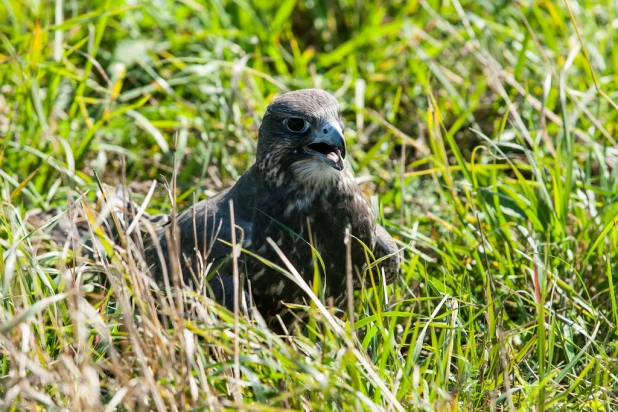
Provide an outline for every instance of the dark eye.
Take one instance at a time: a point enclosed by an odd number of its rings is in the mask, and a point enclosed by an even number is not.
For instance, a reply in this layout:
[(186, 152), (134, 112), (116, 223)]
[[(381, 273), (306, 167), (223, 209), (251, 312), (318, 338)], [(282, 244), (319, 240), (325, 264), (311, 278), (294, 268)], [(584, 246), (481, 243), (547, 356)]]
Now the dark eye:
[(289, 118), (285, 119), (284, 123), (288, 130), (292, 132), (297, 133), (303, 132), (307, 130), (309, 126), (308, 122), (302, 119), (298, 118)]

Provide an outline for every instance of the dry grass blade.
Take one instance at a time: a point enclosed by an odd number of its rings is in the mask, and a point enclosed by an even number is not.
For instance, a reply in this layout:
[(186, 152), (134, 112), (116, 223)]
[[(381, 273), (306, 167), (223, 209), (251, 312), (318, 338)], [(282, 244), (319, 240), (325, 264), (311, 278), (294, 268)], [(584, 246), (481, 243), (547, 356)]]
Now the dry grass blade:
[[(0, 361), (0, 408), (22, 410), (183, 410), (187, 409), (302, 410), (618, 410), (617, 280), (618, 268), (618, 145), (616, 4), (603, 0), (549, 2), (429, 1), (417, 2), (286, 0), (277, 7), (269, 2), (157, 0), (157, 6), (141, 0), (116, 8), (113, 0), (38, 1), (2, 0), (0, 39)], [(185, 284), (183, 251), (203, 246), (205, 256), (226, 228), (208, 238), (201, 230), (197, 211), (190, 245), (178, 243), (176, 213), (231, 186), (254, 163), (261, 118), (268, 104), (282, 91), (319, 87), (335, 94), (346, 131), (346, 156), (380, 223), (402, 248), (402, 270), (393, 285), (378, 284), (375, 262), (367, 266), (375, 287), (353, 290), (355, 274), (347, 261), (345, 273), (329, 273), (318, 238), (311, 238), (310, 247), (327, 276), (345, 276), (345, 325), (318, 297), (328, 292), (301, 280), (282, 254), (282, 266), (260, 258), (238, 231), (229, 245), (235, 252), (229, 265), (237, 298), (232, 312), (206, 297), (207, 276), (219, 266), (205, 259), (195, 262), (194, 289)], [(270, 331), (255, 307), (246, 308), (239, 295), (256, 289), (258, 281), (245, 271), (245, 254), (297, 283), (309, 304), (298, 308), (306, 322), (283, 338)], [(164, 263), (161, 285), (153, 279), (141, 252), (151, 244)], [(123, 187), (129, 195), (98, 202), (97, 193), (103, 187)], [(169, 218), (166, 242), (159, 242), (159, 213)], [(137, 199), (132, 223), (118, 202)], [(154, 180), (171, 180), (166, 192), (156, 190)], [(322, 222), (311, 221), (314, 235)]]
[(369, 363), (363, 354), (361, 354), (337, 322), (332, 315), (320, 300), (313, 292), (311, 288), (300, 275), (278, 246), (271, 238), (266, 239), (270, 245), (276, 252), (282, 260), (289, 271), (299, 285), (317, 307), (321, 315), (327, 320), (333, 331), (337, 333), (340, 338), (344, 339), (350, 349), (367, 374), (371, 377), (375, 385), (381, 389), (393, 407), (398, 411), (404, 411), (403, 407), (388, 388)]
[(4, 334), (10, 332), (14, 328), (38, 314), (49, 306), (66, 298), (70, 294), (66, 293), (51, 296), (38, 301), (32, 305), (27, 307), (18, 314), (14, 316), (8, 321), (0, 325), (0, 333)]

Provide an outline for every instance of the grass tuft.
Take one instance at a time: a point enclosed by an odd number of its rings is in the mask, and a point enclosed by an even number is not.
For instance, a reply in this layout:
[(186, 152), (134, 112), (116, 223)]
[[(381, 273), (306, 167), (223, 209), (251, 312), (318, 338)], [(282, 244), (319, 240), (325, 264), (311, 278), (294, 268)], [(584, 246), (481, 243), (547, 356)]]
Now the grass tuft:
[[(37, 1), (0, 1), (0, 400), (8, 410), (34, 409), (107, 410), (121, 409), (372, 410), (618, 410), (618, 306), (616, 298), (618, 238), (618, 105), (617, 4), (599, 0), (576, 2), (424, 0), (402, 2), (362, 1), (193, 1), (45, 0)], [(404, 250), (405, 262), (395, 285), (357, 291), (353, 305), (338, 319), (308, 287), (308, 329), (279, 337), (263, 326), (258, 315), (238, 317), (189, 288), (169, 297), (146, 276), (133, 235), (114, 242), (113, 229), (105, 225), (115, 199), (97, 200), (102, 187), (127, 185), (142, 214), (180, 210), (231, 185), (254, 161), (259, 120), (270, 100), (281, 91), (307, 87), (321, 87), (338, 96), (345, 120), (348, 149), (357, 177), (384, 225)], [(85, 227), (91, 242), (72, 235), (55, 237), (53, 227)], [(152, 183), (172, 181), (170, 193)], [(281, 270), (294, 277), (282, 255)]]

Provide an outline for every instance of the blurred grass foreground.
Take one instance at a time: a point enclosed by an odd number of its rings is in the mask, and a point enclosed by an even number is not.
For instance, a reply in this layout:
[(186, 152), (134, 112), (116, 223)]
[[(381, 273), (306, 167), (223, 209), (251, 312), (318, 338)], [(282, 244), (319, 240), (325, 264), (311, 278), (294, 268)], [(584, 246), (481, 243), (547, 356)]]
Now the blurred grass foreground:
[[(616, 284), (618, 280), (618, 143), (618, 2), (605, 0), (418, 0), (404, 1), (128, 0), (1, 0), (0, 7), (0, 398), (4, 410), (184, 410), (449, 410), (618, 410), (618, 360)], [(171, 296), (153, 294), (132, 254), (110, 238), (102, 226), (112, 202), (97, 201), (98, 176), (106, 188), (126, 185), (139, 205), (148, 200), (147, 213), (169, 212), (173, 204), (180, 210), (231, 185), (254, 160), (258, 124), (267, 104), (282, 91), (308, 87), (321, 87), (339, 98), (347, 128), (346, 135), (355, 174), (387, 229), (405, 249), (403, 269), (395, 284), (356, 292), (354, 317), (336, 318), (314, 306), (306, 330), (278, 337), (254, 319), (235, 316), (198, 293), (187, 291)], [(80, 239), (53, 237), (51, 229), (65, 219), (81, 222), (100, 241), (108, 256), (85, 257)], [(171, 185), (177, 169), (173, 203), (163, 185)]]

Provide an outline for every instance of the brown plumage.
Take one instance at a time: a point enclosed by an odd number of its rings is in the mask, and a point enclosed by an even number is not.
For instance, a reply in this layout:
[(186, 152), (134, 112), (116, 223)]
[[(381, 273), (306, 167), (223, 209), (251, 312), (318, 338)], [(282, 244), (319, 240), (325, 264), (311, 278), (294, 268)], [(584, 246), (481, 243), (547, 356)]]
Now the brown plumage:
[[(336, 306), (343, 307), (346, 301), (346, 248), (344, 244), (345, 229), (349, 227), (354, 238), (351, 250), (355, 288), (360, 288), (365, 280), (366, 255), (361, 242), (368, 247), (376, 259), (385, 258), (379, 265), (384, 271), (386, 281), (391, 283), (399, 271), (399, 254), (394, 240), (376, 221), (369, 203), (356, 183), (346, 157), (346, 149), (338, 103), (332, 95), (317, 89), (308, 89), (283, 94), (269, 105), (260, 126), (256, 163), (245, 172), (234, 186), (193, 206), (179, 215), (177, 221), (181, 269), (185, 283), (200, 283), (215, 268), (219, 268), (209, 283), (215, 299), (229, 307), (233, 303), (230, 247), (224, 243), (231, 241), (231, 224), (229, 202), (233, 201), (237, 240), (249, 251), (282, 266), (280, 257), (266, 240), (272, 238), (306, 281), (312, 285), (316, 261), (309, 242), (321, 256), (324, 266), (318, 263), (325, 298), (332, 297)], [(305, 303), (309, 301), (302, 290), (292, 281), (251, 256), (242, 253), (239, 264), (240, 272), (245, 278), (245, 287), (262, 315), (271, 327), (278, 325), (277, 315), (281, 315), (285, 323), (291, 319), (284, 303)], [(155, 277), (161, 280), (163, 269), (155, 247), (151, 245), (146, 254)], [(170, 256), (168, 244), (169, 233), (165, 228), (159, 231), (159, 241), (166, 256)]]

